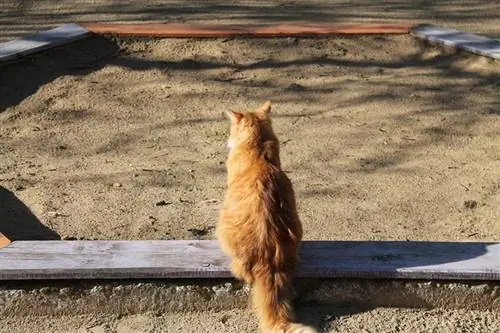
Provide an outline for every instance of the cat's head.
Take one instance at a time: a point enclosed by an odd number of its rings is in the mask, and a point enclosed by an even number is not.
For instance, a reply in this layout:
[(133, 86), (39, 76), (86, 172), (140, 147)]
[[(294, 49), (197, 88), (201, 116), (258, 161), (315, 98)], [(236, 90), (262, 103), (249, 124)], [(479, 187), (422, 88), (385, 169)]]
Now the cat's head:
[(271, 101), (267, 101), (254, 111), (243, 112), (227, 111), (227, 115), (231, 122), (230, 133), (228, 143), (228, 147), (232, 149), (237, 146), (244, 145), (252, 146), (255, 145), (259, 146), (263, 142), (270, 139), (275, 138), (275, 136), (272, 129), (270, 116), (271, 110)]

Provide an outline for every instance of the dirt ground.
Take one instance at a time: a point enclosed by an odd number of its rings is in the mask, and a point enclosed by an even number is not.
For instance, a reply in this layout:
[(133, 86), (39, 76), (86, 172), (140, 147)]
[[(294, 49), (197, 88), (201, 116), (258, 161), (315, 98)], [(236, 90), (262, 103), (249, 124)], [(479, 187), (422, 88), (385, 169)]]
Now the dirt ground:
[(426, 46), (409, 36), (320, 39), (249, 39), (209, 40), (169, 39), (145, 41), (112, 41), (96, 37), (3, 67), (0, 74), (2, 98), (0, 175), (4, 203), (18, 201), (30, 208), (34, 215), (20, 224), (18, 211), (11, 208), (2, 230), (11, 239), (60, 237), (74, 239), (167, 239), (212, 238), (225, 183), (226, 142), (229, 122), (221, 114), (227, 109), (242, 110), (255, 107), (268, 98), (274, 101), (274, 125), (282, 146), (282, 162), (294, 184), (307, 240), (496, 240), (500, 234), (500, 173), (498, 148), (500, 65), (484, 58), (451, 53)]
[[(119, 317), (99, 317), (83, 316), (52, 318), (38, 317), (5, 320), (0, 327), (0, 333), (22, 333), (26, 332), (49, 333), (171, 333), (175, 332), (198, 333), (212, 333), (257, 332), (257, 323), (249, 311), (235, 310), (231, 311), (172, 314), (163, 314), (149, 313), (138, 315)], [(500, 313), (483, 311), (440, 310), (442, 309), (428, 310), (396, 309), (390, 308), (360, 311), (356, 308), (347, 307), (331, 309), (301, 309), (303, 313), (302, 319), (308, 323), (322, 329), (324, 333), (342, 332), (347, 333), (374, 333), (387, 332), (410, 333), (497, 333), (500, 326)]]
[[(228, 124), (221, 112), (254, 108), (267, 98), (273, 100), (275, 130), (282, 143), (282, 161), (295, 187), (306, 239), (351, 240), (473, 240), (491, 241), (500, 239), (500, 161), (498, 128), (500, 124), (500, 63), (431, 47), (406, 36), (321, 39), (247, 39), (115, 41), (94, 37), (0, 68), (0, 231), (13, 239), (212, 239), (225, 184), (224, 165)], [(394, 11), (387, 11), (387, 5), (363, 3), (349, 7), (339, 2), (315, 2), (306, 8), (303, 2), (269, 2), (267, 11), (257, 10), (254, 3), (223, 5), (207, 0), (216, 11), (209, 11), (198, 1), (186, 6), (174, 1), (162, 12), (155, 1), (144, 7), (113, 1), (91, 1), (108, 4), (96, 11), (89, 0), (68, 6), (68, 1), (4, 1), (0, 7), (0, 37), (5, 39), (67, 21), (122, 20), (148, 20), (246, 23), (274, 20), (301, 20), (338, 21), (413, 18), (500, 36), (499, 16), (493, 14), (497, 2), (475, 2), (467, 9), (459, 9), (461, 0), (430, 5), (432, 10), (394, 1)], [(19, 332), (83, 332), (251, 332), (256, 328), (252, 316), (246, 311), (217, 313), (143, 315), (119, 318), (93, 318), (85, 317), (0, 319), (0, 333), (6, 326)], [(497, 332), (500, 325), (499, 313), (429, 310), (352, 308), (325, 310), (311, 321), (328, 332)], [(305, 317), (319, 309), (302, 309)]]

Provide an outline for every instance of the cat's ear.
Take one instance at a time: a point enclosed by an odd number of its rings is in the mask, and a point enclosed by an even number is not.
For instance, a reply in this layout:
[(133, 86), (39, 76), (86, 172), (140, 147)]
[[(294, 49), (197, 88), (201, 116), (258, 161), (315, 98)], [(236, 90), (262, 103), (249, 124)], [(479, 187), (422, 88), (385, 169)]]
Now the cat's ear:
[(243, 114), (238, 112), (232, 111), (226, 111), (226, 114), (231, 121), (231, 123), (237, 124), (239, 123), (243, 116)]
[(262, 104), (258, 110), (258, 112), (259, 112), (263, 114), (268, 115), (271, 111), (271, 102), (272, 101), (268, 100)]

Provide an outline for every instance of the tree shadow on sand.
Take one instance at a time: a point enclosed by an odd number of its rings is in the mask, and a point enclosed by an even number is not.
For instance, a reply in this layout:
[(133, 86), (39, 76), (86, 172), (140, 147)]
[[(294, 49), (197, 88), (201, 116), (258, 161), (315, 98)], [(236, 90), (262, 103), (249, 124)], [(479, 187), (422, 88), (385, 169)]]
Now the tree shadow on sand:
[(12, 241), (21, 240), (59, 240), (60, 236), (56, 232), (44, 225), (22, 201), (12, 192), (0, 185), (0, 232)]
[(0, 85), (0, 114), (9, 107), (17, 105), (33, 94), (44, 85), (64, 75), (73, 75), (78, 76), (85, 75), (100, 68), (106, 64), (105, 60), (115, 55), (119, 51), (119, 47), (114, 43), (107, 39), (94, 36), (49, 50), (24, 57), (19, 60), (7, 62), (0, 65), (0, 82), (7, 82), (9, 83)]
[[(435, 57), (427, 57), (425, 53), (428, 46), (425, 42), (418, 45), (419, 51), (396, 60), (372, 59), (354, 59), (333, 53), (327, 56), (319, 55), (291, 60), (265, 59), (249, 63), (235, 63), (223, 57), (214, 59), (191, 57), (179, 60), (166, 59), (148, 59), (138, 52), (129, 53), (114, 41), (106, 38), (93, 36), (89, 38), (33, 56), (27, 57), (16, 63), (0, 66), (0, 81), (10, 81), (9, 85), (0, 86), (0, 95), (5, 96), (0, 102), (0, 113), (10, 107), (17, 105), (32, 95), (42, 86), (63, 75), (84, 76), (110, 65), (137, 71), (154, 70), (185, 73), (186, 77), (198, 75), (197, 79), (216, 83), (222, 88), (238, 87), (255, 96), (262, 91), (275, 95), (276, 102), (292, 102), (307, 105), (308, 112), (275, 114), (275, 117), (295, 118), (292, 123), (301, 117), (320, 116), (325, 110), (318, 111), (310, 108), (325, 94), (336, 93), (342, 96), (342, 90), (352, 82), (361, 82), (369, 88), (382, 86), (386, 88), (371, 95), (362, 94), (356, 97), (339, 100), (335, 108), (351, 109), (361, 105), (392, 100), (397, 97), (391, 92), (398, 91), (402, 95), (411, 95), (421, 99), (421, 107), (411, 115), (394, 116), (394, 121), (403, 124), (411, 116), (435, 114), (445, 111), (457, 114), (449, 122), (458, 130), (462, 129), (466, 136), (469, 128), (484, 117), (461, 111), (472, 91), (484, 88), (493, 89), (500, 84), (500, 76), (496, 73), (482, 73), (472, 70), (464, 70), (454, 65), (464, 57), (454, 52), (445, 52)], [(289, 71), (292, 75), (312, 66), (320, 66), (333, 75), (338, 72), (354, 70), (358, 78), (347, 77), (330, 83), (311, 86), (287, 86), (255, 79), (240, 80), (239, 73), (254, 70), (266, 70)], [(354, 171), (373, 171), (404, 162), (410, 153), (423, 146), (432, 145), (447, 138), (446, 133), (438, 133), (424, 130), (424, 139), (417, 142), (409, 141), (400, 145), (402, 149), (392, 156), (367, 156)], [(434, 69), (428, 76), (434, 79), (433, 83), (403, 82), (393, 80), (390, 76), (378, 78), (376, 73), (407, 68), (422, 70)], [(223, 116), (215, 118), (203, 117), (176, 120), (173, 126), (189, 125), (223, 120)], [(121, 149), (141, 138), (142, 134), (132, 133), (121, 133), (119, 139)], [(181, 96), (187, 100), (202, 98), (206, 91), (188, 91)], [(495, 103), (486, 100), (483, 104), (491, 116), (497, 114)], [(218, 74), (211, 74), (211, 69), (225, 69), (232, 73), (227, 77), (222, 77)], [(266, 49), (270, 57), (274, 47), (285, 47), (282, 42), (275, 45), (271, 41)], [(351, 132), (353, 137), (367, 134), (355, 129)], [(475, 79), (473, 84), (463, 84), (460, 80)], [(381, 41), (374, 41), (369, 47), (376, 47)], [(449, 81), (444, 88), (441, 79)], [(365, 80), (364, 76), (377, 78), (372, 80)], [(115, 148), (116, 144), (111, 143), (111, 148)], [(86, 110), (80, 110), (85, 116)], [(418, 96), (425, 95), (425, 99)]]

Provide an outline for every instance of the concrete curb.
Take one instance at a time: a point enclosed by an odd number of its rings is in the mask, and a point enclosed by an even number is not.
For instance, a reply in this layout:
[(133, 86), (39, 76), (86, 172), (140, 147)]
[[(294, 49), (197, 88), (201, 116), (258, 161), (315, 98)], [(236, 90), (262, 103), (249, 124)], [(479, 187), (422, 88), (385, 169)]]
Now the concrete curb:
[[(111, 281), (92, 281), (29, 282), (18, 282), (0, 286), (0, 313), (5, 317), (36, 315), (60, 315), (105, 314), (127, 315), (148, 312), (170, 312), (223, 310), (248, 307), (249, 287), (231, 280), (197, 280), (167, 281), (153, 280), (137, 282)], [(500, 311), (500, 283), (447, 282), (443, 283), (410, 281), (376, 280), (309, 280), (303, 279), (296, 282), (297, 303), (315, 303), (323, 305), (360, 304), (370, 307), (402, 307), (421, 308), (474, 309)]]
[(428, 25), (421, 25), (413, 28), (410, 33), (412, 36), (432, 42), (452, 47), (476, 54), (491, 58), (492, 59), (500, 60), (500, 41), (468, 33), (458, 30), (439, 27)]
[(3, 43), (0, 43), (0, 62), (5, 61), (9, 61), (17, 59), (23, 56), (49, 49), (75, 41), (86, 37), (90, 35), (89, 31), (77, 24), (71, 23), (59, 27), (22, 38)]

